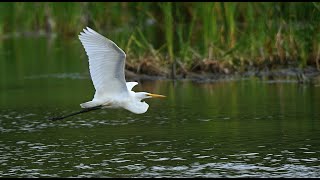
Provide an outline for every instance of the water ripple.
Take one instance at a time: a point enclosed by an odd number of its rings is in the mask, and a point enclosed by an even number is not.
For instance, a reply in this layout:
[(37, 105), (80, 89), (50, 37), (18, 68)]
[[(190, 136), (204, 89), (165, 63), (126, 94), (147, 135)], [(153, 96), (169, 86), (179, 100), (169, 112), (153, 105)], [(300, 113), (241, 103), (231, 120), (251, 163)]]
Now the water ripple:
[[(18, 112), (3, 109), (0, 120), (0, 128), (2, 137), (0, 141), (0, 177), (168, 177), (296, 177), (320, 177), (318, 141), (317, 137), (300, 138), (297, 142), (297, 136), (284, 135), (280, 142), (278, 138), (267, 142), (262, 135), (260, 138), (258, 132), (254, 138), (250, 136), (243, 136), (240, 132), (236, 132), (236, 136), (230, 136), (222, 131), (217, 131), (216, 121), (223, 121), (224, 124), (236, 120), (227, 116), (218, 116), (195, 121), (209, 133), (205, 134), (181, 131), (183, 134), (175, 134), (171, 132), (184, 127), (180, 123), (188, 123), (189, 119), (185, 121), (177, 121), (175, 126), (157, 125), (148, 115), (140, 117), (111, 118), (107, 120), (102, 118), (90, 117), (83, 119), (79, 117), (56, 123), (49, 122), (35, 112)], [(146, 134), (137, 132), (145, 128), (149, 128), (151, 124), (156, 124), (155, 127), (164, 126), (169, 129), (168, 133), (156, 132)], [(116, 132), (123, 126), (128, 125), (132, 128), (122, 134), (120, 133), (115, 137), (109, 130)], [(256, 121), (262, 121), (266, 116), (262, 118), (252, 118)], [(54, 136), (46, 136), (47, 132), (53, 133)], [(272, 117), (280, 118), (280, 115), (272, 115)], [(45, 113), (46, 118), (52, 113)], [(214, 126), (206, 126), (212, 122)], [(142, 125), (142, 129), (135, 129)], [(243, 119), (249, 118), (246, 115)], [(169, 120), (165, 120), (167, 125)]]

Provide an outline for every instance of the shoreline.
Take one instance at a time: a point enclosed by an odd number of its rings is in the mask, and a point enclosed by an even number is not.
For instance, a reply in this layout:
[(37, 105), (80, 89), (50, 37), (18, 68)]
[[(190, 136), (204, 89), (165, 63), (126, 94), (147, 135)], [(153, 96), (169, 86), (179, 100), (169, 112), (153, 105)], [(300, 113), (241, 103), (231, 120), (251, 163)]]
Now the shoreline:
[(177, 74), (174, 79), (169, 74), (155, 75), (143, 73), (136, 73), (130, 70), (126, 69), (125, 71), (126, 79), (131, 81), (148, 80), (189, 80), (194, 82), (203, 83), (207, 83), (221, 81), (226, 81), (239, 80), (245, 78), (255, 77), (262, 80), (275, 81), (290, 81), (299, 83), (303, 84), (304, 83), (314, 83), (318, 81), (320, 82), (320, 72), (316, 68), (311, 66), (306, 66), (308, 67), (302, 69), (300, 68), (291, 68), (293, 67), (286, 68), (281, 68), (270, 70), (267, 69), (263, 70), (250, 70), (243, 72), (224, 73), (220, 72), (202, 72), (198, 73), (192, 72), (188, 72), (185, 74)]

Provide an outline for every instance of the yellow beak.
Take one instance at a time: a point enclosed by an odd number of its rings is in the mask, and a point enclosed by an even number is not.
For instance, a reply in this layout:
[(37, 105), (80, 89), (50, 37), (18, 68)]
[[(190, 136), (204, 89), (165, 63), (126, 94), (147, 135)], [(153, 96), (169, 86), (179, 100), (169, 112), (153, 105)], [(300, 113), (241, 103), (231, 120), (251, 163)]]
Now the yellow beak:
[(153, 94), (149, 93), (148, 95), (152, 97), (153, 98), (162, 98), (167, 97), (163, 95)]

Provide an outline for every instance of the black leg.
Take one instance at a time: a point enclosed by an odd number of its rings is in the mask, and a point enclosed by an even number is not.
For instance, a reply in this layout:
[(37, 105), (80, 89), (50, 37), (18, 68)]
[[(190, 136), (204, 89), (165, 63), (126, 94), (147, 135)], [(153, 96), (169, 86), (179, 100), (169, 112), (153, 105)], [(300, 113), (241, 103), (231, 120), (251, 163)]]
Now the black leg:
[(54, 121), (58, 120), (61, 120), (68, 117), (83, 113), (89, 112), (95, 110), (101, 109), (102, 108), (101, 104), (100, 106), (98, 106), (90, 108), (86, 108), (80, 111), (69, 114), (64, 116), (58, 117), (52, 117), (48, 119)]

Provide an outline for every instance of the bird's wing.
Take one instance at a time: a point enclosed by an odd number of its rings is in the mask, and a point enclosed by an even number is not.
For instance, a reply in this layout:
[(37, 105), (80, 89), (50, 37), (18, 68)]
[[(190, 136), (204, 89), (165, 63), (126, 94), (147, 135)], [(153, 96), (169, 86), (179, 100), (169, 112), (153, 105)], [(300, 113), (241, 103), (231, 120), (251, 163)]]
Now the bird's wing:
[(96, 92), (94, 98), (98, 98), (109, 97), (117, 94), (124, 93), (128, 93), (127, 88), (125, 80), (125, 76), (124, 71), (126, 54), (113, 42), (88, 27), (80, 33), (79, 38), (88, 56), (89, 60), (89, 67), (90, 73)]

